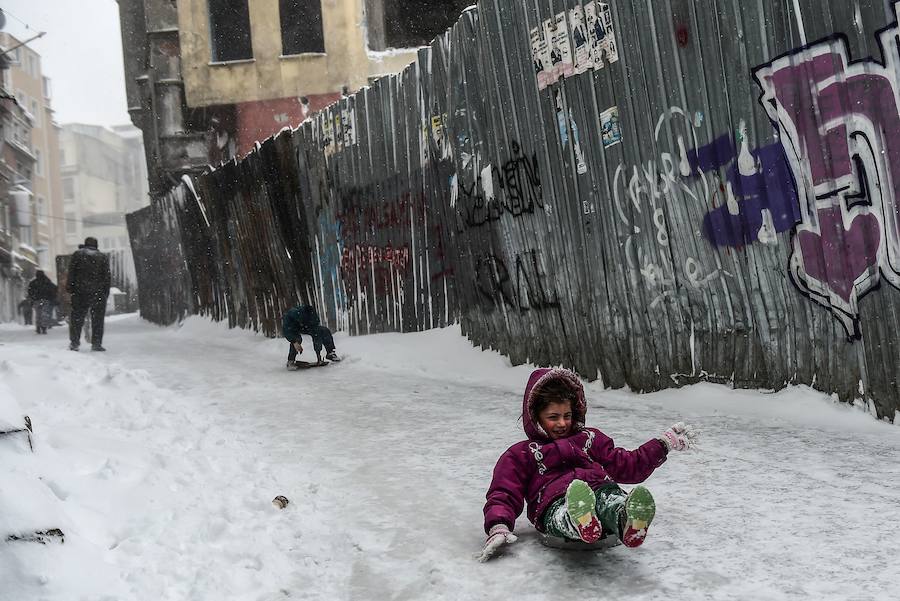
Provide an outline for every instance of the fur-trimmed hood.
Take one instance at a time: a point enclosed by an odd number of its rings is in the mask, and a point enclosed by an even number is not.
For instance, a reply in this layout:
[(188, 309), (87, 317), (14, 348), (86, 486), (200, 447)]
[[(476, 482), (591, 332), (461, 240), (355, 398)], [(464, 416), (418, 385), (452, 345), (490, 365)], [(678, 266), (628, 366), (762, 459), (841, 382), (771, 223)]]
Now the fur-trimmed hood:
[(523, 399), (522, 420), (525, 433), (529, 440), (547, 442), (552, 440), (537, 421), (537, 417), (532, 410), (534, 396), (547, 382), (561, 380), (575, 391), (576, 397), (575, 405), (572, 409), (573, 415), (572, 434), (577, 433), (584, 429), (586, 414), (586, 406), (584, 390), (580, 380), (576, 374), (570, 370), (559, 368), (542, 368), (533, 371), (527, 383)]

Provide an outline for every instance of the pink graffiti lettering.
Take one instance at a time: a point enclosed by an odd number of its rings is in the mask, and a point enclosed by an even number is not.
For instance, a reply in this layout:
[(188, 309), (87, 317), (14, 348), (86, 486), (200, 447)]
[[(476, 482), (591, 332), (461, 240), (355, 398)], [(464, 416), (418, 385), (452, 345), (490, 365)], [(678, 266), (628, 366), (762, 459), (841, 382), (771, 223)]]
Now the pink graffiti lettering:
[(799, 193), (801, 220), (794, 235), (790, 269), (795, 284), (808, 296), (831, 311), (852, 338), (860, 337), (858, 300), (877, 286), (882, 276), (892, 285), (900, 287), (900, 112), (897, 99), (900, 92), (900, 51), (897, 25), (879, 34), (887, 61), (885, 66), (871, 60), (850, 63), (845, 38), (832, 38), (797, 51), (758, 68), (754, 74), (763, 91), (760, 101), (779, 132)]

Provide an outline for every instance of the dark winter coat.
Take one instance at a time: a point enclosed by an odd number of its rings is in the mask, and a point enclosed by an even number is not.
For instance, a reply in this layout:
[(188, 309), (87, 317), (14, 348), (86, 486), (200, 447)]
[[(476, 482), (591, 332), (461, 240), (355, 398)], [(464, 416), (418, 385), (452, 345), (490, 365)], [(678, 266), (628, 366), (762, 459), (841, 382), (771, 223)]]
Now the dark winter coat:
[(69, 268), (66, 289), (70, 294), (86, 297), (96, 297), (101, 296), (105, 297), (109, 295), (111, 275), (108, 256), (93, 247), (85, 246), (73, 253)]
[(35, 303), (39, 301), (45, 301), (56, 302), (58, 290), (57, 286), (43, 273), (38, 273), (34, 279), (29, 284), (27, 293), (29, 300)]
[[(595, 489), (606, 482), (637, 483), (644, 481), (666, 460), (667, 449), (660, 440), (652, 439), (633, 451), (615, 447), (613, 440), (598, 429), (584, 427), (586, 408), (583, 389), (579, 380), (570, 371), (559, 369), (538, 369), (531, 373), (523, 398), (522, 421), (528, 439), (512, 446), (501, 456), (496, 465), (484, 508), (484, 528), (486, 533), (494, 525), (504, 523), (511, 531), (526, 502), (528, 519), (540, 530), (543, 511), (555, 500), (564, 495), (569, 484), (575, 479), (580, 479)], [(531, 406), (535, 391), (547, 382), (563, 377), (577, 387), (577, 400), (573, 409), (573, 435), (555, 441), (546, 433), (533, 416)]]
[(319, 318), (317, 313), (313, 307), (306, 305), (299, 305), (288, 310), (283, 317), (283, 335), (289, 342), (299, 341), (302, 334), (312, 335), (313, 331), (319, 324)]

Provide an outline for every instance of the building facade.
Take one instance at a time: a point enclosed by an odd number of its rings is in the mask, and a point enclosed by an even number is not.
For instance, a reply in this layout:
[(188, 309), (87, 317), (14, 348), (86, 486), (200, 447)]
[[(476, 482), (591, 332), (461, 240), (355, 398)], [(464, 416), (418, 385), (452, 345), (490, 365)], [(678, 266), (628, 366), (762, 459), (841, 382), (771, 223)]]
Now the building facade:
[[(60, 136), (60, 149), (65, 231), (65, 254), (72, 253), (87, 236), (97, 238), (101, 250), (121, 259), (125, 279), (135, 282), (131, 248), (125, 223), (125, 214), (139, 209), (149, 204), (149, 193), (146, 167), (140, 130), (130, 125), (107, 128), (96, 125), (74, 123), (63, 125)], [(120, 282), (118, 287), (123, 288), (126, 282)]]
[(415, 58), (416, 47), (429, 43), (434, 36), (446, 30), (472, 0), (421, 0), (416, 2), (381, 0), (205, 0), (119, 0), (129, 110), (133, 122), (145, 132), (151, 196), (161, 194), (186, 173), (198, 173), (210, 165), (248, 153), (256, 143), (287, 127), (295, 126), (315, 112), (382, 75), (398, 72)]
[(3, 53), (2, 86), (2, 147), (0, 153), (0, 271), (0, 321), (15, 318), (14, 307), (22, 297), (22, 285), (32, 278), (35, 270), (42, 269), (55, 279), (55, 256), (63, 250), (63, 227), (58, 142), (59, 128), (55, 121), (51, 101), (50, 80), (42, 75), (40, 55), (7, 32), (0, 32), (0, 47)]

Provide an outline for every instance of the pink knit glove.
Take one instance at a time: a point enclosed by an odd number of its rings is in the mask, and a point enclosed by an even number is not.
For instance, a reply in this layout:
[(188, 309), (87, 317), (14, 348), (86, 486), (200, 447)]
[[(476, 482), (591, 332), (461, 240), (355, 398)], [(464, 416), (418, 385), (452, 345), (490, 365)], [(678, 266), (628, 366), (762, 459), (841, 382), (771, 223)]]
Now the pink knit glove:
[(487, 539), (481, 552), (475, 557), (481, 562), (486, 562), (499, 552), (503, 545), (513, 543), (517, 540), (517, 536), (511, 533), (505, 524), (497, 524), (490, 528)]
[(677, 451), (682, 451), (696, 448), (699, 432), (690, 425), (686, 425), (682, 422), (678, 422), (668, 429), (658, 438), (666, 447), (668, 451), (676, 450)]

